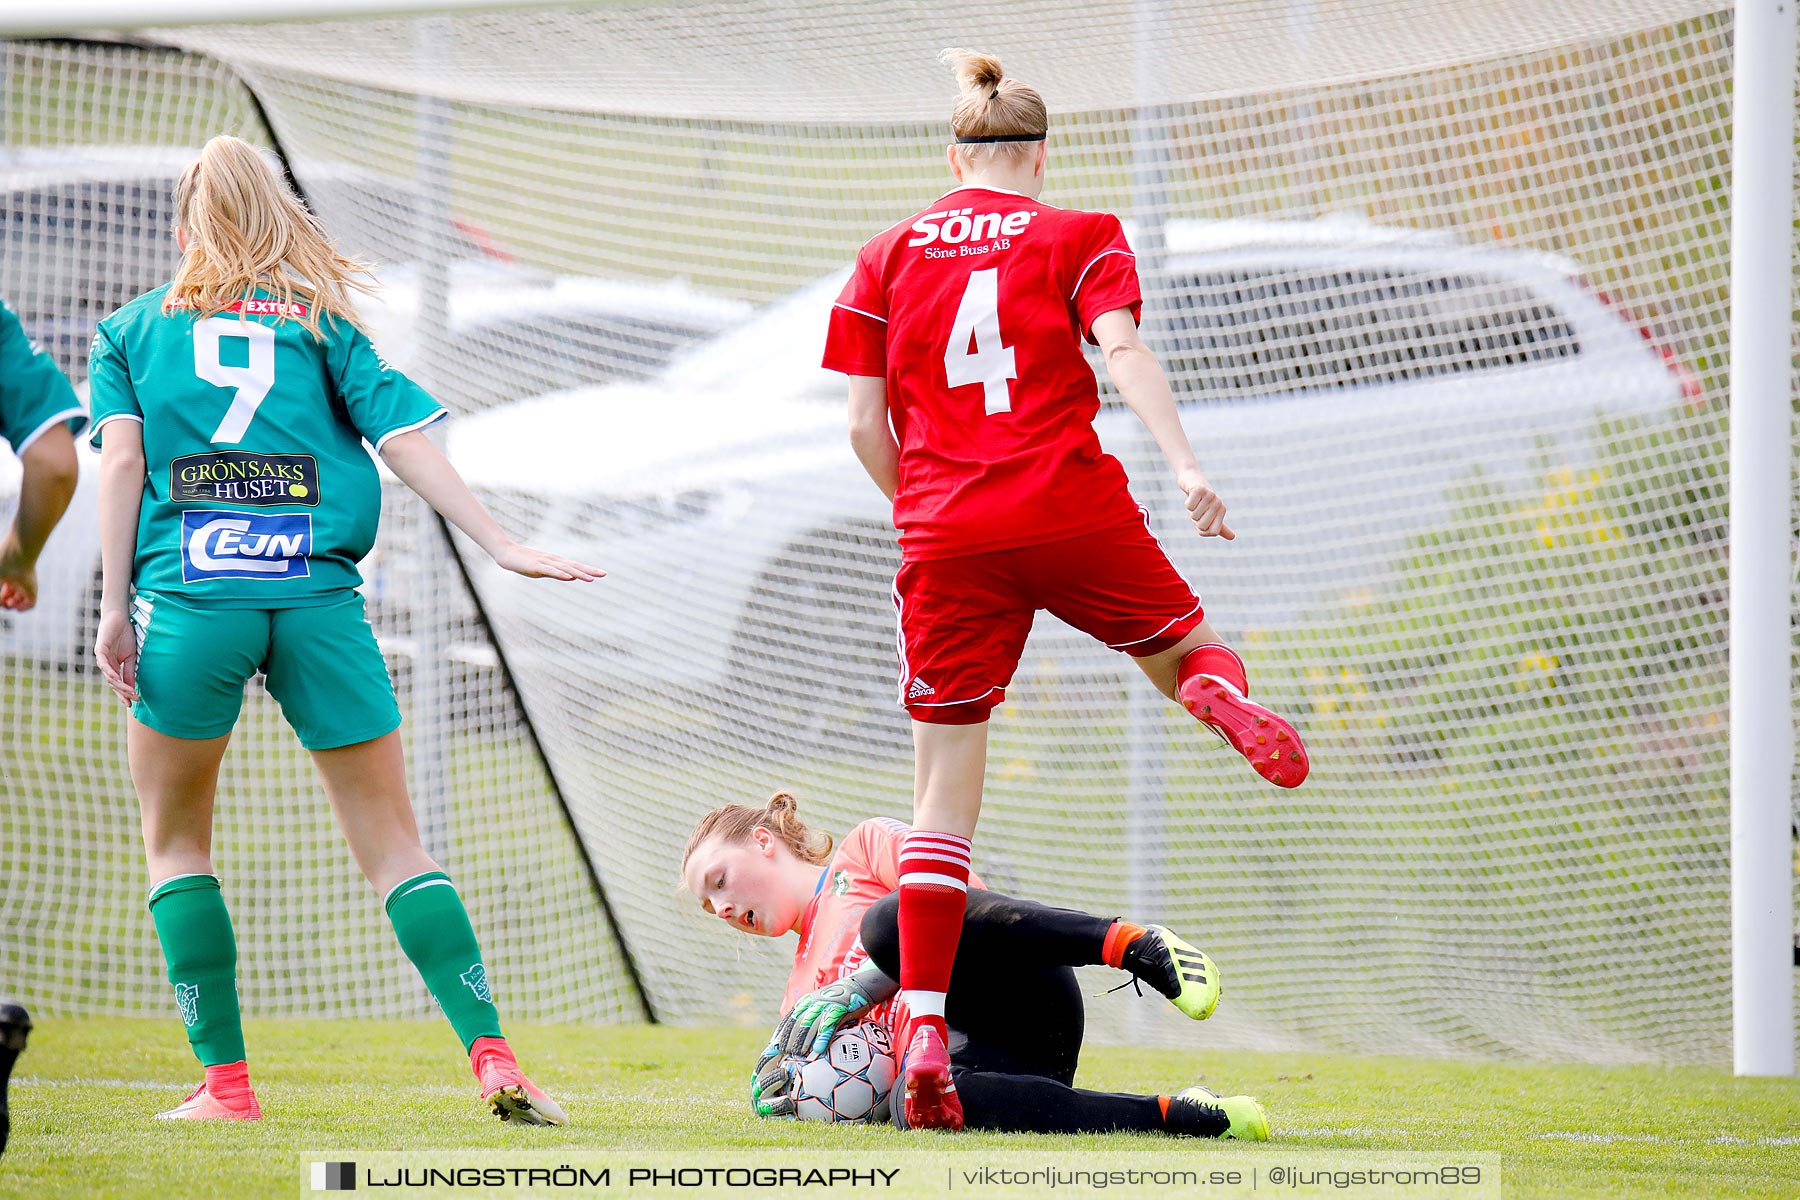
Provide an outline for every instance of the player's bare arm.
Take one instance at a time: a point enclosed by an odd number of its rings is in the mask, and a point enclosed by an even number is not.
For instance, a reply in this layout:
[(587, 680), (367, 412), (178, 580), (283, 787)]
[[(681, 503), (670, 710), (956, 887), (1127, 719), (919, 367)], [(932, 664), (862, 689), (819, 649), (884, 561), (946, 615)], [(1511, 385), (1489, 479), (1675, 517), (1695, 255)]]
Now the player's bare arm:
[(849, 433), (853, 448), (864, 468), (889, 501), (894, 500), (899, 484), (899, 463), (900, 449), (890, 424), (885, 378), (876, 376), (851, 376), (849, 380)]
[(1200, 535), (1235, 539), (1235, 534), (1225, 522), (1225, 504), (1207, 481), (1198, 464), (1180, 419), (1165, 373), (1152, 351), (1143, 342), (1130, 309), (1118, 309), (1099, 315), (1092, 324), (1092, 335), (1101, 348), (1111, 381), (1156, 440), (1186, 498), (1186, 509)]
[(71, 432), (59, 424), (47, 430), (31, 442), (20, 459), (23, 470), (18, 511), (12, 526), (0, 541), (0, 608), (22, 611), (32, 608), (36, 601), (36, 562), (41, 549), (70, 502), (78, 482), (78, 466)]
[(145, 473), (141, 423), (123, 419), (110, 422), (102, 447), (98, 486), (99, 525), (102, 565), (102, 600), (94, 655), (105, 679), (122, 703), (129, 705), (137, 701), (136, 672), (138, 646), (128, 613)]
[(388, 439), (381, 451), (384, 461), (405, 484), (472, 540), (502, 568), (525, 577), (591, 582), (603, 577), (605, 572), (596, 567), (517, 543), (509, 537), (474, 495), (454, 467), (422, 431), (411, 431)]

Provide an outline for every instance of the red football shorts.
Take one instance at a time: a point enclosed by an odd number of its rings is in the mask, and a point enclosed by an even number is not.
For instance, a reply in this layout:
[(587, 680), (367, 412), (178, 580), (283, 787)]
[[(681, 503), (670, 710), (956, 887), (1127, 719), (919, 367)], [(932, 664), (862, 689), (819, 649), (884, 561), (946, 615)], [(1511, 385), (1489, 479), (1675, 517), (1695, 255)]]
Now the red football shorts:
[(1173, 566), (1149, 528), (1144, 519), (1079, 537), (1008, 550), (902, 563), (893, 592), (898, 610), (900, 700), (914, 720), (944, 724), (972, 724), (986, 720), (991, 709), (1003, 701), (1039, 608), (1117, 650), (1141, 658), (1173, 647), (1204, 619), (1201, 600)]

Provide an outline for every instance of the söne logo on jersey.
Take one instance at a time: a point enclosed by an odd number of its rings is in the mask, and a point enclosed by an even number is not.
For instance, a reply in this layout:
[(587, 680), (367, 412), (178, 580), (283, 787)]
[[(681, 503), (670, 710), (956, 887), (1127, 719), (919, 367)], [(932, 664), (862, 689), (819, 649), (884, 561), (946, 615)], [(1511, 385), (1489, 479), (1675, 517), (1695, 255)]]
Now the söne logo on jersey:
[(320, 496), (317, 460), (311, 455), (269, 454), (235, 451), (215, 451), (176, 458), (171, 463), (169, 496), (173, 503), (245, 504), (260, 507), (279, 505), (317, 506)]
[(252, 579), (275, 580), (309, 577), (313, 537), (311, 514), (267, 514), (212, 510), (189, 510), (182, 513), (181, 540), (183, 581), (188, 583), (217, 579)]
[(1016, 211), (1009, 213), (988, 212), (977, 214), (972, 207), (928, 213), (918, 218), (911, 227), (916, 236), (907, 242), (908, 247), (922, 247), (934, 244), (957, 245), (974, 241), (984, 241), (1003, 236), (1009, 238), (1022, 233), (1035, 215), (1036, 211)]

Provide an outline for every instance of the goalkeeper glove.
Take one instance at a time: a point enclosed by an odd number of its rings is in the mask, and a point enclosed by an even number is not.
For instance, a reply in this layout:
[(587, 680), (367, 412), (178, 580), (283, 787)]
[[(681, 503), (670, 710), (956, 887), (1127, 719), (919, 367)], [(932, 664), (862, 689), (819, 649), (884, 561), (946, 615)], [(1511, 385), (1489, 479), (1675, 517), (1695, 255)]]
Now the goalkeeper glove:
[(787, 1093), (789, 1079), (786, 1062), (781, 1055), (780, 1037), (778, 1029), (771, 1037), (758, 1060), (753, 1071), (751, 1098), (752, 1109), (758, 1116), (774, 1118), (792, 1118), (795, 1114), (795, 1103)]
[(785, 1054), (806, 1057), (817, 1057), (825, 1052), (835, 1031), (843, 1022), (860, 1016), (897, 993), (899, 985), (871, 962), (853, 973), (800, 998), (776, 1030), (776, 1040)]

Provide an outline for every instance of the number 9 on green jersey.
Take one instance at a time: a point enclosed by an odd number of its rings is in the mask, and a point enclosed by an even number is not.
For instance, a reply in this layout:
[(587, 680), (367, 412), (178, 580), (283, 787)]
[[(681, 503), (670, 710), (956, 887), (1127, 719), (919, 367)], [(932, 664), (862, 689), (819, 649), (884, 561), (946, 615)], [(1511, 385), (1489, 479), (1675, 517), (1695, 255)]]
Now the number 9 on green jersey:
[(166, 286), (137, 298), (100, 323), (91, 357), (92, 442), (98, 447), (108, 424), (124, 420), (143, 424), (146, 475), (132, 583), (139, 589), (231, 606), (277, 608), (330, 603), (361, 583), (356, 563), (372, 549), (380, 511), (380, 478), (370, 452), (400, 433), (425, 427), (446, 414), (432, 397), (382, 359), (359, 329), (328, 317), (318, 340), (295, 318), (306, 316), (304, 301), (281, 302), (259, 294), (205, 318), (164, 304)]

